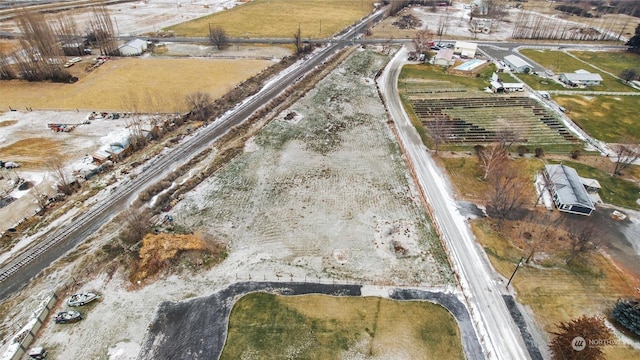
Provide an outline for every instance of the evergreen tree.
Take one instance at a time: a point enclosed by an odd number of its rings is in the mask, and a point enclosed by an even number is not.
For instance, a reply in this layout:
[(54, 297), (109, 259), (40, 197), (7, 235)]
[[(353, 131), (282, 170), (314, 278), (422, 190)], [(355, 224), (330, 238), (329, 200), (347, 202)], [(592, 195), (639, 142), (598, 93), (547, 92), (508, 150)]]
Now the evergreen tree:
[(614, 307), (612, 311), (612, 317), (621, 325), (630, 331), (639, 336), (640, 336), (640, 299), (619, 299)]
[(626, 44), (626, 45), (632, 47), (628, 50), (633, 52), (640, 53), (640, 25), (639, 23), (635, 30), (635, 34)]

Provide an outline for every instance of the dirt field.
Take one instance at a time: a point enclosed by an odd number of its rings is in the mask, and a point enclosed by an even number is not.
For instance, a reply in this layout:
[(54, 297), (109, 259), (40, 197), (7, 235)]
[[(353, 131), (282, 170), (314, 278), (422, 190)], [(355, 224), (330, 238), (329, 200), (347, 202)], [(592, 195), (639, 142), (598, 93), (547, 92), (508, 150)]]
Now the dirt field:
[[(186, 95), (198, 91), (208, 92), (215, 98), (224, 94), (237, 84), (268, 67), (272, 62), (267, 60), (191, 59), (148, 58), (114, 58), (73, 84), (31, 83), (24, 81), (0, 81), (0, 92), (4, 93), (0, 100), (0, 109), (19, 108), (70, 110), (128, 111), (157, 112), (172, 112), (183, 111), (187, 109), (184, 99)], [(74, 66), (81, 68), (85, 66), (84, 62)]]
[(202, 183), (171, 210), (175, 225), (198, 231), (228, 245), (229, 256), (212, 270), (179, 268), (139, 284), (131, 284), (117, 261), (87, 274), (82, 269), (91, 268), (93, 253), (114, 239), (114, 233), (121, 225), (111, 224), (102, 229), (83, 249), (90, 255), (69, 267), (62, 262), (31, 290), (14, 301), (23, 301), (20, 314), (13, 313), (0, 330), (10, 335), (46, 294), (69, 282), (76, 272), (86, 277), (72, 290), (99, 289), (104, 299), (86, 311), (86, 320), (69, 327), (62, 327), (47, 323), (41, 332), (38, 343), (50, 348), (57, 358), (94, 358), (131, 359), (135, 357), (158, 303), (165, 300), (179, 300), (208, 294), (238, 280), (354, 281), (377, 284), (393, 284), (445, 288), (455, 286), (442, 249), (419, 199), (387, 121), (385, 110), (378, 97), (373, 76), (387, 61), (387, 57), (367, 51), (358, 51), (293, 107), (283, 112), (257, 136), (246, 143), (244, 152), (212, 177)]

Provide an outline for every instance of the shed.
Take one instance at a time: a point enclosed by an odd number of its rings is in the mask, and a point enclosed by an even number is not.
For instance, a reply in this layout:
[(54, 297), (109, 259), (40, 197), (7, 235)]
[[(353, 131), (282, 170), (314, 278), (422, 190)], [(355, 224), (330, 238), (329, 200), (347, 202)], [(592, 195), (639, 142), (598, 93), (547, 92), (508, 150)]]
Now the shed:
[(533, 66), (521, 58), (515, 55), (509, 55), (504, 57), (503, 62), (510, 68), (512, 72), (519, 73), (528, 73), (533, 70)]
[(556, 207), (561, 211), (576, 214), (588, 216), (596, 209), (588, 194), (583, 184), (582, 178), (578, 175), (576, 170), (565, 165), (560, 164), (558, 165), (545, 165), (545, 170), (544, 174)]
[(573, 73), (563, 73), (559, 75), (559, 80), (568, 85), (573, 86), (594, 86), (601, 85), (602, 80), (603, 80), (600, 74), (594, 73), (590, 73), (586, 71), (582, 70), (578, 70)]
[(453, 50), (449, 48), (443, 48), (445, 49), (440, 49), (435, 56), (433, 62), (434, 65), (445, 66), (452, 66), (454, 63), (453, 54), (454, 56)]
[(118, 49), (121, 56), (134, 56), (142, 54), (143, 52), (147, 50), (147, 41), (140, 39), (134, 39), (120, 46)]
[(453, 52), (454, 54), (458, 54), (462, 57), (466, 57), (471, 58), (475, 57), (475, 56), (477, 49), (477, 44), (475, 43), (466, 42), (462, 41), (456, 41)]

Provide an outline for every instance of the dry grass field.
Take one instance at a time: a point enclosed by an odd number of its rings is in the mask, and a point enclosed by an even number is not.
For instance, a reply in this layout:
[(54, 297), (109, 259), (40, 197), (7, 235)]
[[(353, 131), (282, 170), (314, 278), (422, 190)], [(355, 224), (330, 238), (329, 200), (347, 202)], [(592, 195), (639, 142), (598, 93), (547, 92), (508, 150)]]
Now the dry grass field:
[(170, 27), (166, 30), (174, 31), (178, 36), (208, 36), (209, 26), (221, 26), (230, 37), (273, 38), (291, 38), (300, 26), (302, 38), (319, 38), (328, 37), (340, 31), (372, 11), (374, 2), (370, 0), (256, 0), (229, 10)]
[(141, 58), (119, 58), (110, 60), (92, 72), (86, 73), (84, 69), (89, 62), (86, 60), (68, 69), (81, 80), (73, 84), (33, 83), (22, 81), (0, 81), (0, 109), (19, 108), (74, 110), (76, 109), (157, 112), (173, 112), (186, 110), (185, 96), (196, 91), (203, 91), (209, 93), (215, 98), (225, 94), (237, 84), (270, 66), (273, 62), (264, 60), (176, 59)]

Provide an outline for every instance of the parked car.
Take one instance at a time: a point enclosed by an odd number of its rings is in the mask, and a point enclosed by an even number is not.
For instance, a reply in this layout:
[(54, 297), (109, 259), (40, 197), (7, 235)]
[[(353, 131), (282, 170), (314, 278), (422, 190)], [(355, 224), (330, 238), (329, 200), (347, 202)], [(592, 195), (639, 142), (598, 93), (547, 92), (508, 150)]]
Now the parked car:
[(31, 359), (35, 359), (40, 360), (45, 359), (47, 355), (47, 351), (41, 346), (31, 348), (28, 354), (28, 355)]

